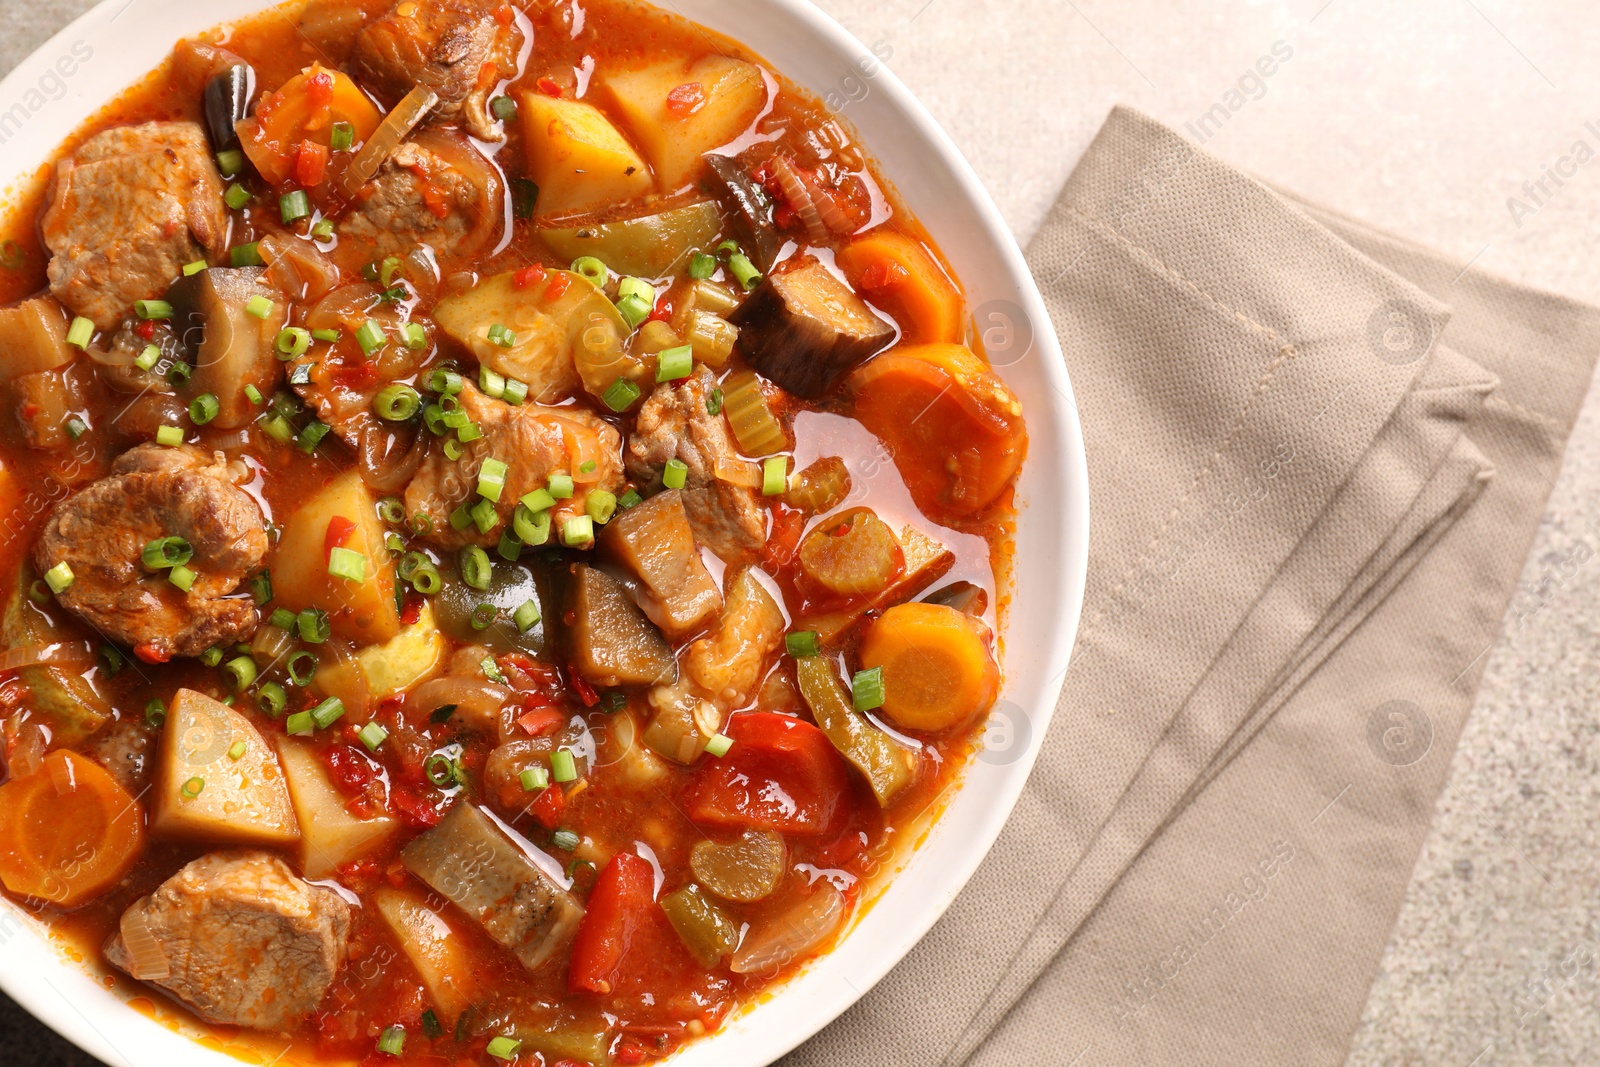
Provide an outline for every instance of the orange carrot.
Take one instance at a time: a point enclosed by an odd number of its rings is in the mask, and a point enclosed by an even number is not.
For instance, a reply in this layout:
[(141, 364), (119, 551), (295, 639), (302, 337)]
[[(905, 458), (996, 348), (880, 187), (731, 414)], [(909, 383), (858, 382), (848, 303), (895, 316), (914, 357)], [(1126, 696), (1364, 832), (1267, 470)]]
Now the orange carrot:
[(70, 908), (94, 899), (120, 882), (141, 855), (145, 840), (145, 811), (101, 765), (68, 750), (58, 750), (47, 756), (38, 772), (0, 786), (0, 880), (12, 893)]
[(913, 498), (924, 513), (961, 517), (977, 513), (997, 501), (1015, 477), (1027, 449), (1021, 404), (984, 362), (963, 346), (942, 344), (895, 348), (860, 367), (848, 381), (855, 398), (855, 417), (886, 445)]
[(837, 253), (836, 263), (856, 290), (894, 315), (908, 343), (960, 343), (966, 338), (965, 301), (936, 259), (919, 243), (903, 235), (882, 229), (855, 239)]
[(949, 606), (925, 603), (906, 603), (887, 610), (869, 629), (859, 650), (864, 668), (882, 668), (884, 700), (881, 713), (899, 728), (932, 734), (966, 723), (993, 704), (998, 691), (999, 671), (989, 649), (988, 631), (984, 624)]

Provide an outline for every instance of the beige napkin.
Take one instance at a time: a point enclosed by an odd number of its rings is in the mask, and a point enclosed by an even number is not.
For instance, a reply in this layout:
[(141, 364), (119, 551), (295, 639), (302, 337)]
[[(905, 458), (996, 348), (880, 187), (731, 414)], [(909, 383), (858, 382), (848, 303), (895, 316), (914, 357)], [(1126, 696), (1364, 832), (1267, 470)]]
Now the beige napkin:
[(785, 1064), (829, 1064), (1341, 1063), (1420, 846), (1487, 648), (1497, 631), (1600, 347), (1600, 311), (1469, 274), (1436, 255), (1284, 196), (1208, 156), (1149, 118), (1118, 108), (1081, 162), (1029, 255), (1065, 350), (1085, 427), (1091, 478), (1091, 573), (1082, 629), (1057, 715), (1025, 794), (984, 866), (934, 930), (881, 985)]

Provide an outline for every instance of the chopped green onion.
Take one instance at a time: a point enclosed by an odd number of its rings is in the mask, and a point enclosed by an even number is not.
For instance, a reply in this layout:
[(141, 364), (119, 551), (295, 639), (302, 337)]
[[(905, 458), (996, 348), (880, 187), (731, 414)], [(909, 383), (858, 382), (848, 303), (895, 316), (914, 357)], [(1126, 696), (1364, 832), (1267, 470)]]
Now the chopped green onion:
[(472, 511), (464, 504), (452, 512), (448, 519), (452, 528), (459, 531), (472, 524)]
[(302, 355), (309, 350), (312, 340), (310, 332), (300, 327), (286, 327), (277, 335), (275, 347), (280, 359), (286, 361)]
[(767, 458), (763, 461), (762, 468), (763, 472), (762, 493), (766, 496), (780, 495), (786, 491), (788, 483), (787, 457), (779, 455)]
[(548, 489), (535, 489), (522, 497), (521, 502), (531, 512), (535, 513), (553, 508), (557, 502), (555, 497)]
[(264, 605), (273, 599), (273, 587), (270, 569), (264, 569), (250, 578), (253, 597), (259, 605)]
[(480, 533), (487, 533), (499, 522), (499, 516), (493, 502), (486, 499), (481, 499), (473, 506), (470, 513), (473, 521)]
[(619, 378), (608, 387), (602, 396), (603, 402), (614, 411), (620, 413), (626, 411), (639, 399), (641, 392), (638, 386), (630, 380), (623, 378)]
[(206, 393), (195, 397), (189, 404), (189, 413), (191, 421), (197, 426), (206, 424), (213, 420), (220, 411), (220, 402), (214, 394)]
[(178, 427), (165, 425), (158, 428), (156, 435), (157, 443), (164, 446), (175, 447), (184, 444), (184, 432)]
[(142, 562), (149, 570), (161, 570), (188, 563), (193, 557), (193, 548), (184, 538), (177, 536), (169, 536), (148, 541), (142, 551)]
[(641, 279), (633, 277), (625, 277), (619, 280), (618, 292), (619, 300), (630, 299), (635, 299), (648, 303), (653, 307), (656, 297), (656, 291), (651, 284)]
[(720, 758), (726, 755), (734, 743), (732, 739), (718, 732), (705, 742), (704, 751), (711, 756)]
[(506, 378), (485, 366), (480, 366), (479, 381), (479, 390), (494, 400), (503, 398), (506, 386)]
[(691, 259), (688, 270), (689, 278), (697, 280), (705, 280), (711, 278), (717, 269), (717, 260), (713, 256), (700, 252), (695, 252)]
[(658, 383), (687, 378), (693, 371), (693, 347), (686, 345), (668, 349), (658, 353), (656, 379)]
[(257, 706), (265, 713), (271, 717), (275, 718), (282, 713), (286, 705), (287, 699), (286, 693), (282, 686), (274, 682), (266, 682), (259, 687), (256, 696)]
[(457, 709), (458, 705), (454, 704), (446, 704), (437, 708), (430, 714), (429, 718), (430, 722), (437, 725), (441, 725), (448, 722)]
[(491, 655), (483, 658), (479, 664), (482, 674), (491, 681), (500, 684), (506, 684), (506, 679), (493, 656)]
[(443, 1035), (443, 1028), (433, 1010), (429, 1009), (423, 1012), (421, 1018), (425, 1036), (431, 1039), (437, 1038)]
[(205, 782), (203, 778), (197, 776), (191, 778), (185, 782), (181, 788), (181, 792), (184, 797), (188, 799), (193, 799), (199, 796), (205, 787)]
[(186, 264), (182, 269), (182, 273), (184, 277), (189, 277), (208, 269), (209, 263), (205, 260), (199, 260)]
[(258, 670), (254, 660), (247, 655), (234, 658), (224, 665), (224, 670), (232, 677), (236, 690), (242, 690), (251, 684), (257, 676)]
[(250, 192), (238, 183), (233, 183), (227, 189), (224, 196), (225, 203), (231, 210), (240, 210), (247, 206), (253, 198)]
[(375, 751), (389, 736), (387, 730), (375, 722), (367, 722), (358, 733), (358, 737), (369, 751)]
[(282, 415), (275, 412), (270, 412), (260, 420), (263, 430), (280, 443), (287, 444), (294, 438), (295, 431), (292, 425)]
[(488, 590), (492, 577), (492, 563), (484, 549), (474, 545), (462, 549), (458, 558), (459, 571), (463, 582), (470, 588), (481, 591)]
[(108, 677), (115, 677), (127, 663), (126, 657), (115, 647), (109, 644), (102, 646), (99, 650), (99, 654), (105, 664), (105, 669)]
[(297, 615), (286, 608), (279, 607), (274, 610), (268, 619), (270, 624), (284, 630), (292, 630), (296, 627)]
[(549, 783), (548, 773), (544, 767), (532, 767), (523, 771), (520, 776), (521, 785), (525, 791), (531, 792), (546, 789)]
[(852, 683), (853, 705), (857, 712), (867, 712), (881, 707), (884, 702), (884, 688), (882, 667), (876, 667), (857, 672)]
[(552, 848), (562, 851), (572, 851), (578, 847), (581, 842), (579, 835), (569, 830), (556, 831), (552, 836), (551, 841)]
[(41, 580), (36, 580), (29, 586), (29, 599), (43, 607), (49, 603), (50, 592), (45, 582)]
[(67, 333), (67, 344), (80, 349), (86, 348), (93, 338), (95, 331), (94, 323), (89, 319), (80, 316), (74, 318)]
[(71, 586), (75, 577), (71, 568), (64, 560), (54, 565), (42, 577), (52, 592), (58, 595)]
[(227, 753), (228, 757), (235, 762), (239, 760), (246, 754), (248, 746), (245, 741), (239, 740), (230, 746)]
[(602, 711), (611, 714), (622, 710), (627, 706), (628, 700), (626, 694), (618, 690), (610, 690), (601, 696), (600, 705)]
[(305, 608), (294, 617), (294, 627), (303, 641), (313, 644), (322, 644), (331, 638), (331, 623), (325, 610), (314, 608)]
[(339, 121), (332, 124), (330, 138), (330, 147), (332, 151), (350, 151), (354, 144), (355, 128), (350, 122)]
[(503, 532), (496, 549), (498, 555), (503, 559), (509, 562), (516, 562), (521, 556), (522, 542), (516, 537), (513, 528), (507, 528)]
[(620, 298), (616, 303), (617, 310), (630, 329), (637, 329), (642, 323), (648, 319), (653, 310), (653, 304), (637, 297), (630, 296), (624, 298)]
[(140, 356), (135, 359), (135, 366), (144, 371), (151, 371), (160, 360), (162, 353), (160, 347), (155, 344), (149, 344), (143, 351)]
[(217, 153), (216, 158), (219, 169), (223, 175), (231, 177), (240, 173), (244, 170), (246, 159), (242, 149), (229, 149)]
[(291, 736), (307, 736), (313, 734), (315, 730), (315, 722), (312, 715), (308, 710), (290, 715), (285, 722), (286, 732)]
[(204, 650), (199, 657), (201, 664), (207, 667), (214, 667), (220, 664), (223, 656), (223, 649), (219, 646), (213, 646)]
[(421, 396), (412, 386), (401, 383), (392, 383), (382, 388), (374, 398), (373, 405), (375, 411), (381, 419), (394, 422), (404, 422), (415, 416), (421, 407)]
[(737, 241), (729, 239), (720, 243), (716, 248), (716, 253), (725, 258), (742, 252), (741, 248)]
[(548, 491), (551, 497), (557, 500), (569, 499), (574, 495), (575, 489), (574, 479), (569, 475), (557, 473), (550, 476), (548, 483)]
[(391, 532), (385, 533), (384, 542), (385, 546), (388, 551), (395, 555), (402, 555), (406, 550), (405, 542), (398, 534)]
[(427, 344), (427, 337), (425, 328), (418, 322), (406, 322), (400, 326), (400, 339), (406, 348), (414, 351), (424, 349)]
[(287, 225), (311, 216), (311, 206), (306, 193), (302, 190), (295, 190), (280, 196), (280, 211), (283, 223)]
[(813, 631), (798, 631), (786, 635), (786, 649), (789, 655), (795, 658), (805, 658), (819, 656), (821, 652), (819, 633)]
[(688, 469), (686, 463), (676, 458), (668, 460), (664, 466), (662, 477), (664, 486), (670, 489), (682, 489), (686, 483)]
[(259, 319), (265, 320), (274, 312), (275, 304), (265, 296), (255, 295), (247, 302), (245, 310), (248, 314)]
[(518, 1040), (502, 1035), (494, 1038), (488, 1043), (486, 1050), (492, 1057), (502, 1060), (511, 1060), (517, 1055), (522, 1043)]
[(172, 317), (174, 310), (169, 302), (161, 300), (139, 300), (134, 305), (137, 316), (143, 320), (166, 320)]
[(441, 789), (447, 789), (464, 784), (465, 775), (458, 762), (451, 757), (436, 753), (425, 760), (423, 767), (425, 775), (433, 785)]
[(185, 566), (180, 565), (169, 570), (168, 579), (170, 583), (184, 592), (188, 592), (197, 577), (196, 573)]
[(492, 458), (485, 458), (480, 468), (476, 490), (479, 496), (498, 503), (503, 492), (509, 465), (502, 461)]
[(503, 348), (512, 348), (516, 342), (516, 337), (515, 333), (502, 324), (493, 324), (487, 330), (487, 341)]
[(181, 387), (185, 385), (192, 375), (193, 369), (189, 364), (175, 361), (169, 370), (167, 375), (169, 383), (177, 387)]
[(534, 600), (529, 599), (519, 606), (513, 614), (513, 619), (520, 633), (526, 633), (541, 621), (541, 615), (538, 604)]
[(585, 278), (598, 287), (604, 287), (609, 277), (609, 271), (605, 264), (596, 257), (586, 256), (576, 259), (571, 265), (571, 271)]
[(71, 439), (76, 440), (80, 439), (84, 434), (88, 432), (88, 426), (82, 419), (75, 415), (68, 418), (63, 426)]
[(541, 546), (549, 540), (552, 525), (551, 514), (548, 510), (530, 511), (525, 504), (519, 504), (513, 513), (512, 530), (521, 544), (531, 547)]
[(234, 247), (230, 251), (230, 262), (233, 267), (265, 266), (265, 264), (259, 249), (259, 242), (252, 242), (247, 244)]
[(326, 729), (345, 714), (345, 708), (341, 700), (336, 697), (328, 697), (309, 711), (313, 720), (319, 728)]
[(740, 284), (747, 292), (753, 290), (762, 279), (762, 275), (745, 255), (737, 253), (730, 257), (728, 264), (729, 270)]
[(313, 418), (296, 436), (297, 446), (308, 455), (313, 453), (322, 440), (330, 431), (330, 427)]
[(428, 386), (431, 391), (445, 395), (454, 395), (459, 393), (464, 385), (464, 381), (457, 372), (445, 368), (435, 369), (429, 379)]
[(323, 329), (313, 330), (311, 334), (312, 338), (317, 341), (331, 343), (338, 343), (342, 338), (342, 333), (339, 329), (333, 328)]
[(144, 711), (146, 721), (153, 727), (160, 728), (166, 720), (167, 710), (163, 701), (155, 697), (146, 703)]
[(390, 525), (399, 525), (404, 521), (405, 511), (403, 502), (395, 497), (385, 497), (378, 502), (377, 509), (380, 519)]
[(357, 584), (365, 583), (367, 568), (367, 559), (364, 554), (347, 548), (335, 547), (329, 553), (327, 572), (332, 576), (342, 578)]
[(642, 498), (636, 489), (629, 487), (618, 499), (618, 507), (622, 510), (628, 510), (636, 506), (642, 502)]
[(257, 405), (264, 403), (264, 397), (254, 384), (247, 384), (244, 389), (245, 396), (252, 404)]
[(568, 547), (586, 547), (594, 541), (594, 520), (588, 515), (582, 516), (568, 516), (563, 521), (561, 535), (563, 544)]
[(498, 614), (498, 609), (492, 604), (485, 602), (477, 605), (471, 614), (469, 621), (473, 628), (479, 631), (487, 629), (495, 620)]
[(319, 664), (319, 659), (315, 654), (305, 650), (299, 650), (291, 655), (286, 662), (286, 670), (291, 682), (297, 686), (305, 686), (310, 682)]
[(333, 220), (325, 218), (318, 221), (311, 229), (311, 236), (318, 241), (324, 241), (331, 240), (336, 234), (336, 226)]
[(560, 748), (551, 753), (550, 762), (553, 781), (560, 783), (568, 783), (576, 780), (578, 776), (574, 756), (570, 749)]
[(614, 494), (604, 490), (593, 490), (588, 494), (585, 504), (586, 515), (595, 523), (603, 525), (609, 521), (615, 513), (617, 505), (617, 500)]
[[(392, 1056), (400, 1056), (405, 1046), (406, 1034), (405, 1027), (398, 1025), (393, 1025), (384, 1029), (377, 1044), (377, 1051)], [(372, 727), (376, 724), (367, 724)]]
[(381, 326), (376, 321), (368, 319), (357, 329), (356, 338), (364, 353), (369, 356), (385, 346), (387, 338)]
[(527, 398), (529, 391), (529, 387), (527, 383), (515, 378), (507, 378), (503, 390), (502, 399), (507, 403), (514, 406), (522, 404)]
[(397, 279), (404, 275), (404, 263), (399, 256), (391, 255), (385, 257), (379, 265), (378, 270), (379, 280), (384, 287), (392, 287)]
[(513, 97), (502, 95), (494, 98), (491, 102), (491, 110), (497, 120), (507, 122), (515, 120), (518, 113), (518, 105)]

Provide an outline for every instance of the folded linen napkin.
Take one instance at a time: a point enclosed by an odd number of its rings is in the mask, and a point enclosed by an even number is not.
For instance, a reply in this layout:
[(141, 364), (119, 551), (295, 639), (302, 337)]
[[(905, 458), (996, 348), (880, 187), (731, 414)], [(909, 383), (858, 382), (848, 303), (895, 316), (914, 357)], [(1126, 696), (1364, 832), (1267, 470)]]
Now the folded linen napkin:
[(1444, 258), (1276, 192), (1205, 154), (1145, 115), (1117, 108), (1084, 157), (1030, 253), (1077, 390), (1091, 466), (1091, 571), (1082, 629), (1056, 717), (1026, 792), (984, 866), (929, 936), (879, 986), (785, 1064), (1302, 1063), (1341, 1063), (1426, 830), (1483, 658), (1507, 605), (1600, 347), (1600, 311), (1463, 272)]

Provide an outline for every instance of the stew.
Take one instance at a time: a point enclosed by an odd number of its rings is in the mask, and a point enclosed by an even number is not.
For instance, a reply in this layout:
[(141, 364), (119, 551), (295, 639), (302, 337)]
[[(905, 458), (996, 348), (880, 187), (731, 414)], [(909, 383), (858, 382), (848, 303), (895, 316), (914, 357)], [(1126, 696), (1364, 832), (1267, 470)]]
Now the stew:
[(39, 188), (10, 204), (0, 281), (0, 495), (9, 534), (0, 547), (0, 880), (7, 894), (106, 964), (131, 997), (237, 1048), (278, 1034), (298, 1062), (636, 1064), (671, 1054), (837, 941), (961, 773), (996, 698), (1014, 483), (1027, 446), (1020, 406), (978, 349), (959, 285), (847, 127), (753, 55), (682, 20), (625, 0), (313, 0), (180, 42), (164, 65), (67, 139)]

